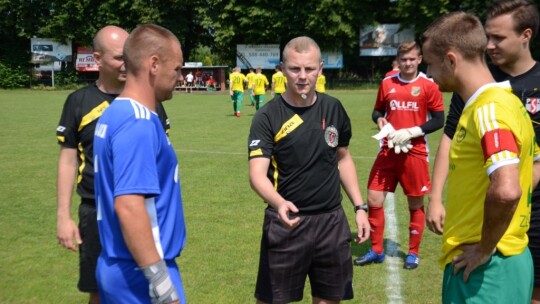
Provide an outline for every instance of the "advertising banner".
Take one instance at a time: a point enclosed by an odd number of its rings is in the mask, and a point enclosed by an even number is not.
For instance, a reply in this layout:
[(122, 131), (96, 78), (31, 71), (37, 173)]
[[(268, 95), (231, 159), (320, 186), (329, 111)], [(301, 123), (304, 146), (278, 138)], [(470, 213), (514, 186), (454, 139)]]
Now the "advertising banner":
[(77, 49), (77, 53), (76, 70), (80, 72), (98, 72), (99, 68), (95, 61), (91, 48), (83, 47), (78, 47)]
[(410, 28), (400, 30), (400, 24), (379, 24), (381, 25), (367, 26), (360, 29), (360, 56), (395, 56), (397, 53), (397, 48), (400, 43), (406, 40), (414, 40), (414, 30)]
[(242, 69), (252, 68), (273, 69), (280, 63), (280, 52), (278, 44), (260, 45), (243, 45), (239, 44), (241, 45), (237, 45), (237, 58), (236, 62), (238, 66)]
[(343, 56), (341, 52), (322, 52), (322, 54), (321, 54), (324, 65), (323, 64), (323, 69), (339, 69), (343, 68)]

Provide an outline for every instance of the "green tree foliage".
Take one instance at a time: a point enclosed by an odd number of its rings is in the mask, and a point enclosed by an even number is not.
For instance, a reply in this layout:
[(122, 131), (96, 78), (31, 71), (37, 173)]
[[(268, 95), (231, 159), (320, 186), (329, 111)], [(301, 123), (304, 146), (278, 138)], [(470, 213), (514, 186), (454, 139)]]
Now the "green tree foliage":
[[(364, 26), (379, 23), (400, 23), (405, 27), (413, 26), (418, 34), (437, 17), (447, 12), (461, 10), (472, 12), (484, 19), (485, 9), (493, 0), (434, 0), (428, 1), (406, 0), (321, 0), (309, 2), (298, 0), (73, 0), (0, 0), (0, 62), (14, 70), (28, 71), (29, 39), (34, 36), (51, 38), (61, 41), (72, 40), (74, 49), (78, 46), (90, 46), (93, 36), (98, 29), (109, 24), (121, 26), (129, 31), (141, 23), (157, 23), (169, 29), (181, 40), (185, 61), (195, 61), (202, 46), (208, 53), (213, 65), (235, 65), (236, 44), (279, 44), (281, 48), (293, 37), (304, 35), (312, 36), (320, 45), (323, 50), (330, 51), (337, 50), (343, 53), (347, 68), (360, 68), (359, 63), (366, 60), (358, 57), (359, 29)], [(536, 58), (540, 51), (536, 42), (532, 47)], [(373, 66), (373, 61), (369, 63), (360, 63)]]

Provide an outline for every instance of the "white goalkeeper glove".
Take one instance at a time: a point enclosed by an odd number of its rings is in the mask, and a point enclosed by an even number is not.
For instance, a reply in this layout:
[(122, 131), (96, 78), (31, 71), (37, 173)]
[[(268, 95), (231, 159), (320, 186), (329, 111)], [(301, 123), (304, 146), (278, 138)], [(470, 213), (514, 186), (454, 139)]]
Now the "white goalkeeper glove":
[(151, 302), (153, 304), (172, 303), (170, 302), (178, 301), (179, 299), (177, 292), (169, 275), (166, 263), (162, 259), (154, 264), (141, 268), (142, 272), (149, 282), (149, 291)]
[(424, 133), (420, 127), (416, 126), (416, 127), (400, 129), (390, 134), (389, 135), (389, 141), (391, 140), (394, 144), (395, 145), (401, 145), (414, 138), (424, 135)]
[(412, 149), (413, 145), (412, 145), (410, 140), (409, 140), (402, 144), (397, 144), (393, 142), (393, 141), (389, 139), (388, 142), (388, 146), (389, 148), (393, 148), (395, 153), (398, 154), (402, 153), (400, 152), (407, 153)]

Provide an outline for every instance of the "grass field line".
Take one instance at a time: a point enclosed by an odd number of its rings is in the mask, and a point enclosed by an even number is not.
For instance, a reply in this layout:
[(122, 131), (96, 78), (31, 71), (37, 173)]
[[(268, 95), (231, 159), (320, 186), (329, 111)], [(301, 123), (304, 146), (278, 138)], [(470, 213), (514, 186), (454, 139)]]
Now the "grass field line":
[(385, 230), (388, 241), (387, 241), (385, 250), (386, 252), (386, 259), (385, 263), (387, 270), (386, 289), (386, 293), (388, 301), (387, 303), (398, 304), (404, 303), (401, 292), (401, 285), (400, 268), (402, 264), (402, 260), (399, 256), (398, 251), (398, 225), (395, 207), (395, 194), (389, 192), (386, 197), (386, 200), (384, 208), (385, 212)]

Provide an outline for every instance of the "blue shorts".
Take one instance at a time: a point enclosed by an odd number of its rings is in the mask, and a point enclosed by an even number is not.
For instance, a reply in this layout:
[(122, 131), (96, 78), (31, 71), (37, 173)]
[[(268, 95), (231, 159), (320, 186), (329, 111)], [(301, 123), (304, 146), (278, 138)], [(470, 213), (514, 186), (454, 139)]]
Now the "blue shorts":
[[(132, 304), (143, 303), (151, 303), (149, 292), (149, 283), (135, 262), (131, 260), (110, 259), (101, 254), (98, 260), (96, 273), (96, 277), (98, 284), (99, 294), (102, 304), (117, 303), (128, 303)], [(186, 303), (183, 286), (179, 270), (174, 259), (166, 261), (169, 274), (178, 294), (181, 303)]]

